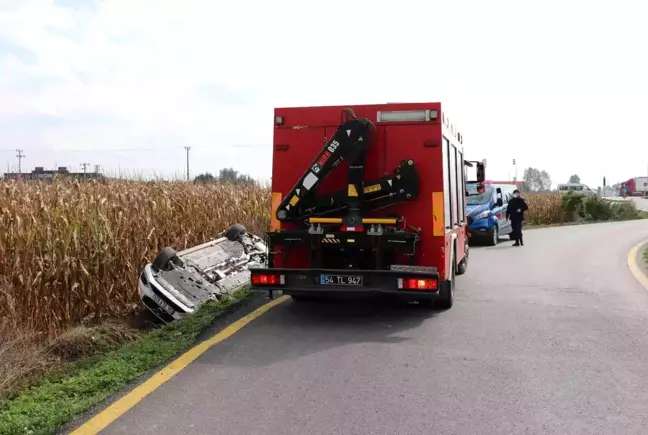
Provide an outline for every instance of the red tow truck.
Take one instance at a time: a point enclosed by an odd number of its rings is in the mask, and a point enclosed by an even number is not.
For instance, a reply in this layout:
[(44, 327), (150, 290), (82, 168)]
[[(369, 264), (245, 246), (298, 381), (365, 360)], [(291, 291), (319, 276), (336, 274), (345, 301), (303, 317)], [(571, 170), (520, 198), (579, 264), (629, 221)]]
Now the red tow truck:
[[(465, 273), (468, 262), (468, 244), (466, 206), (466, 182), (478, 183), (478, 193), (484, 190), (485, 162), (464, 160), (463, 136), (444, 111), (441, 103), (391, 103), (374, 105), (275, 108), (271, 212), (271, 226), (268, 236), (268, 267), (251, 269), (251, 283), (254, 290), (282, 291), (297, 301), (321, 296), (350, 295), (390, 295), (431, 307), (450, 308), (453, 304), (456, 275)], [(467, 180), (467, 167), (476, 168), (476, 180)]]

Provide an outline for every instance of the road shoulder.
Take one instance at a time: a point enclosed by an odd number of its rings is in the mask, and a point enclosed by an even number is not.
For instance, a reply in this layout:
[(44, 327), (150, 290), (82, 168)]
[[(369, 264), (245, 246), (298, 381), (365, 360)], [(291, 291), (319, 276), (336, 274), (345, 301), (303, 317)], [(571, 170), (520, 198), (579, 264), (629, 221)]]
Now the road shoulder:
[(648, 292), (648, 263), (646, 259), (648, 255), (648, 239), (634, 246), (630, 251), (628, 255), (628, 265), (632, 273)]
[(76, 433), (90, 420), (103, 413), (106, 409), (130, 394), (135, 390), (151, 380), (151, 378), (167, 367), (165, 364), (169, 364), (175, 359), (179, 358), (212, 338), (224, 330), (257, 310), (261, 307), (269, 302), (266, 295), (254, 292), (252, 295), (229, 306), (225, 311), (218, 315), (213, 323), (199, 334), (192, 346), (181, 354), (152, 369), (132, 382), (127, 384), (114, 393), (73, 420), (61, 427), (57, 433), (62, 434)]

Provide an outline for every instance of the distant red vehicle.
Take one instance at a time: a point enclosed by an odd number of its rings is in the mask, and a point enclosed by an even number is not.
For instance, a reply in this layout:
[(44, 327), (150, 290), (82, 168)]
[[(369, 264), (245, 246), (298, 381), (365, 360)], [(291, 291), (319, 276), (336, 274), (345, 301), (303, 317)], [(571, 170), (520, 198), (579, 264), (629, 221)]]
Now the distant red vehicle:
[(272, 185), (271, 230), (268, 235), (269, 255), (267, 268), (250, 269), (252, 289), (279, 290), (297, 300), (314, 297), (347, 294), (390, 295), (428, 305), (436, 304), (449, 309), (453, 304), (455, 276), (465, 272), (468, 261), (466, 194), (466, 166), (476, 168), (478, 190), (484, 190), (485, 163), (464, 160), (463, 137), (443, 110), (441, 103), (392, 103), (377, 105), (275, 108)]
[(635, 196), (639, 197), (648, 195), (648, 177), (635, 177), (621, 183), (620, 187), (619, 196)]

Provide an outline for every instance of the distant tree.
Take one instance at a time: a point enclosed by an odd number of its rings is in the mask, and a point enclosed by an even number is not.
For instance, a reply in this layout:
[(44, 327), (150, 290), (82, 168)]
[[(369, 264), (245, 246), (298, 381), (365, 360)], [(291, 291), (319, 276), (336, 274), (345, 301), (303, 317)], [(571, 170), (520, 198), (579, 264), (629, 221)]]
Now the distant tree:
[(253, 186), (257, 185), (256, 181), (250, 176), (245, 174), (241, 174), (236, 170), (232, 168), (224, 168), (219, 171), (219, 175), (215, 176), (208, 172), (197, 176), (193, 179), (195, 183), (207, 183), (220, 182), (241, 185)]
[(580, 177), (576, 174), (572, 175), (571, 175), (568, 182), (571, 183), (581, 183)]
[(544, 170), (540, 170), (532, 167), (529, 167), (524, 170), (523, 180), (524, 178), (524, 187), (526, 191), (533, 192), (545, 192), (550, 190), (551, 186), (551, 178), (549, 174)]
[(232, 168), (224, 168), (220, 170), (219, 177), (218, 176), (219, 181), (227, 182), (231, 182), (233, 183), (239, 180), (239, 175), (238, 171)]
[(200, 174), (194, 178), (194, 183), (209, 183), (214, 182), (216, 181), (216, 177), (215, 177), (211, 174), (207, 172), (208, 173)]
[(218, 181), (220, 182), (229, 183), (239, 185), (255, 186), (257, 183), (253, 178), (248, 175), (239, 173), (238, 171), (232, 168), (224, 168), (220, 170)]

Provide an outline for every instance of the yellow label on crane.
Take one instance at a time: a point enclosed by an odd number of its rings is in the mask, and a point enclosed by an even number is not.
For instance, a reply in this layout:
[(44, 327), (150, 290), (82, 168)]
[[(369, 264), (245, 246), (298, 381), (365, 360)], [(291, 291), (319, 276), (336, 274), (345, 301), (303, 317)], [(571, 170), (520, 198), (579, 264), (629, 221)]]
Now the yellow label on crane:
[(364, 193), (368, 193), (380, 191), (381, 189), (381, 185), (379, 184), (374, 184), (376, 185), (366, 186), (364, 189)]

